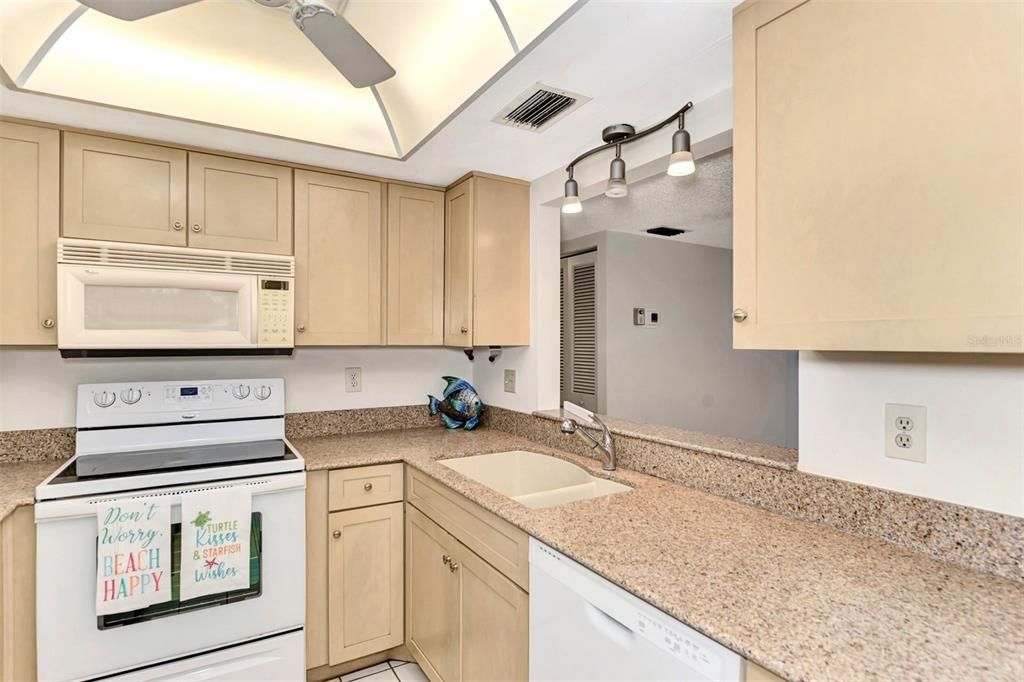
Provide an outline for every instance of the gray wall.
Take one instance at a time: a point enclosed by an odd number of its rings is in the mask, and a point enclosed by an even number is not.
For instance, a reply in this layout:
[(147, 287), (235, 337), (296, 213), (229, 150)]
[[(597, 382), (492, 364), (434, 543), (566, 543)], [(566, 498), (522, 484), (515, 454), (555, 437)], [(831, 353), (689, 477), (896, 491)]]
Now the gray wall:
[[(732, 350), (732, 251), (619, 232), (610, 231), (562, 243), (562, 253), (598, 245), (599, 290), (599, 411), (617, 417), (795, 447), (797, 435), (797, 356), (796, 352)], [(660, 326), (636, 327), (632, 322), (633, 307), (654, 308), (661, 314)]]

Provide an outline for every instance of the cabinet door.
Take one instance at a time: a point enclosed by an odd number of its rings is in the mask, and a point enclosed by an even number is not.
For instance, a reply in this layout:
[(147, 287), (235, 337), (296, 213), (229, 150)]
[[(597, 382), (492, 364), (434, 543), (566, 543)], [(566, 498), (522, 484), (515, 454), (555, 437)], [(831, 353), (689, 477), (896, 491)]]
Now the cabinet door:
[(184, 151), (167, 147), (66, 132), (63, 136), (63, 236), (68, 237), (179, 246), (185, 246), (187, 155)]
[(387, 344), (392, 345), (443, 345), (444, 284), (444, 196), (442, 192), (389, 184), (388, 189), (387, 248), (388, 254), (387, 283)]
[(283, 255), (292, 254), (292, 169), (275, 165), (190, 152), (188, 156), (189, 170), (188, 199), (189, 227), (188, 245), (201, 248)]
[(1019, 2), (968, 3), (834, 2), (811, 0), (807, 2), (760, 2), (745, 6), (734, 18), (734, 307), (734, 346), (738, 348), (907, 351), (1024, 352), (1024, 203), (1020, 201), (1024, 179), (1024, 6)]
[(530, 251), (529, 186), (521, 182), (487, 177), (476, 177), (474, 181), (474, 235), (472, 341), (475, 346), (505, 346), (530, 345)]
[(469, 178), (448, 190), (445, 195), (446, 226), (445, 231), (445, 289), (444, 344), (448, 346), (469, 347), (473, 345), (473, 311), (474, 197), (473, 178)]
[(460, 620), (461, 654), (459, 680), (467, 682), (482, 680), (528, 680), (528, 595), (510, 580), (459, 543), (453, 555), (454, 565), (460, 579)]
[(306, 665), (307, 669), (328, 665), (328, 644), (329, 640), (328, 613), (329, 600), (328, 593), (329, 568), (328, 549), (329, 545), (328, 514), (328, 471), (316, 471), (306, 473), (306, 616), (305, 627)]
[(0, 313), (0, 345), (11, 344), (56, 345), (56, 245), (59, 229), (59, 153), (59, 131), (0, 121), (0, 291), (7, 292)]
[(295, 172), (296, 184), (295, 230), (296, 234), (296, 345), (375, 345), (381, 343), (382, 229), (382, 196), (380, 183), (328, 174), (300, 170)]
[(423, 669), (433, 682), (458, 682), (460, 645), (459, 638), (459, 583), (457, 573), (449, 568), (456, 541), (412, 506), (406, 504), (406, 525), (407, 561), (406, 580), (407, 608), (406, 616), (407, 643)]
[(335, 665), (400, 645), (403, 641), (403, 581), (404, 559), (402, 502), (331, 513), (329, 523), (331, 536), (329, 551), (329, 664)]
[(36, 660), (35, 558), (36, 537), (34, 516), (32, 506), (21, 506), (0, 523), (0, 680), (36, 680)]

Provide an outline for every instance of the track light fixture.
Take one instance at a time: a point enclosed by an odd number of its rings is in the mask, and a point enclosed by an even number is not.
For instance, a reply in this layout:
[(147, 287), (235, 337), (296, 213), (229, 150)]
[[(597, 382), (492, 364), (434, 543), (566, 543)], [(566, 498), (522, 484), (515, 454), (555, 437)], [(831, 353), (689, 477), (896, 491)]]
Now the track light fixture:
[(578, 196), (578, 185), (572, 176), (572, 171), (570, 170), (568, 179), (565, 184), (564, 198), (561, 209), (562, 213), (569, 214), (580, 213), (582, 210), (582, 204)]
[(685, 129), (685, 113), (693, 107), (693, 102), (687, 102), (683, 107), (661, 122), (638, 132), (630, 124), (619, 124), (607, 127), (602, 132), (602, 138), (605, 143), (581, 154), (567, 166), (568, 179), (565, 184), (564, 198), (561, 211), (566, 214), (582, 212), (582, 204), (579, 198), (579, 186), (573, 175), (575, 165), (591, 155), (615, 147), (615, 156), (611, 162), (605, 195), (611, 198), (620, 198), (628, 195), (625, 161), (621, 157), (622, 145), (641, 139), (675, 121), (678, 121), (678, 128), (672, 135), (672, 152), (666, 174), (673, 176), (689, 175), (696, 170), (690, 146), (690, 134)]

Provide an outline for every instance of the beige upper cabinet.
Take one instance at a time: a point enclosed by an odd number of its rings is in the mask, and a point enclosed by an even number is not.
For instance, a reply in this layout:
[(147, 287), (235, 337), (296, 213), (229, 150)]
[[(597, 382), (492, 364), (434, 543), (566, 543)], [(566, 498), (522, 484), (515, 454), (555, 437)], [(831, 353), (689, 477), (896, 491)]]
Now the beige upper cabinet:
[(811, 0), (804, 2), (761, 1), (744, 4), (734, 15), (734, 346), (740, 348), (1024, 353), (1024, 62), (1024, 4), (1017, 2), (966, 3), (838, 2)]
[(392, 345), (443, 345), (444, 291), (444, 192), (391, 184), (388, 188), (387, 237), (387, 344)]
[(292, 169), (283, 166), (189, 152), (188, 212), (189, 218), (189, 245), (202, 248), (283, 255), (292, 255)]
[(187, 152), (172, 148), (95, 136), (66, 132), (63, 136), (63, 235), (69, 237), (178, 246), (186, 245), (187, 165)]
[(56, 244), (59, 232), (60, 150), (59, 131), (0, 121), (0, 288), (8, 293), (0, 309), (0, 345), (56, 345)]
[(403, 503), (398, 502), (390, 504), (330, 513), (329, 567), (329, 664), (335, 665), (400, 645), (404, 642), (403, 599), (404, 555), (403, 540)]
[(382, 183), (298, 169), (295, 173), (295, 246), (296, 290), (295, 295), (296, 345), (376, 345), (382, 342)]
[(445, 194), (446, 214), (445, 318), (444, 345), (460, 347), (529, 345), (530, 337), (530, 270), (529, 185), (521, 181), (478, 174), (474, 174), (449, 189)]

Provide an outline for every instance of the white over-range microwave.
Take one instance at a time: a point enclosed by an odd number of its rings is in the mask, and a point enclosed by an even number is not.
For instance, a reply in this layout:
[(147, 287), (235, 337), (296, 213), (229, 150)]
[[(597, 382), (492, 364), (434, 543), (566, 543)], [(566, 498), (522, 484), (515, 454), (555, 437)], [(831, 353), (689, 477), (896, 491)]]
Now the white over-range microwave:
[(64, 357), (167, 355), (290, 354), (294, 344), (294, 257), (76, 239), (58, 240), (58, 347)]

